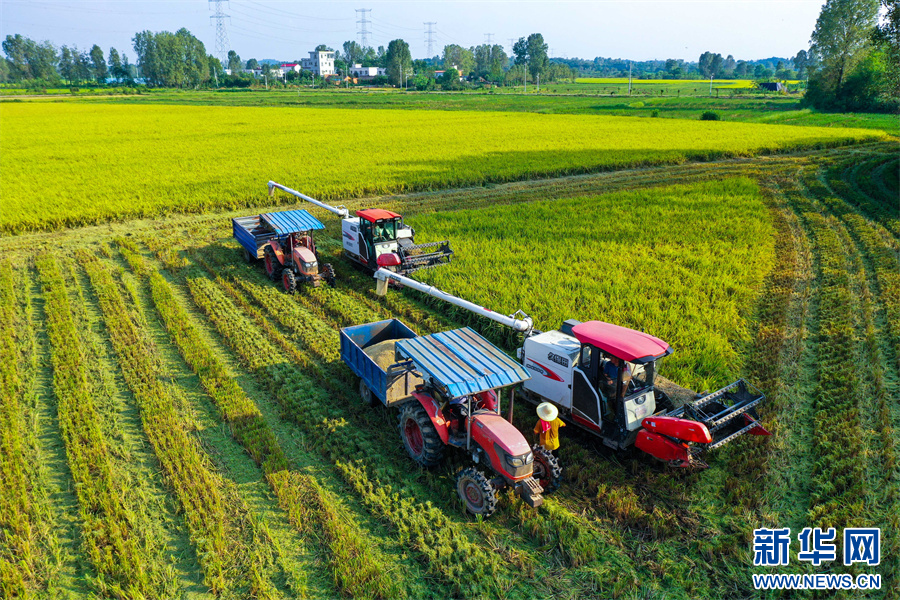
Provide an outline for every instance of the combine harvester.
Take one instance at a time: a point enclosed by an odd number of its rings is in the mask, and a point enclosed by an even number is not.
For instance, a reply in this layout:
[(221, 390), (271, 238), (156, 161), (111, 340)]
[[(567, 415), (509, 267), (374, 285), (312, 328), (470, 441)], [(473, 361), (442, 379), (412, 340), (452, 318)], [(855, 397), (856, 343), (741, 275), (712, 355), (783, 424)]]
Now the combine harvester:
[(341, 218), (342, 246), (346, 257), (372, 272), (381, 267), (406, 275), (421, 269), (449, 263), (453, 253), (449, 246), (449, 241), (436, 242), (416, 245), (414, 241), (414, 230), (404, 223), (401, 215), (384, 209), (359, 209), (352, 218), (344, 206), (334, 207), (270, 180), (267, 186), (271, 197), (278, 189), (333, 213)]
[[(519, 311), (510, 318), (386, 269), (380, 269), (374, 274), (378, 281), (377, 293), (384, 296), (390, 282), (408, 287), (508, 326), (524, 335), (524, 345), (517, 350), (517, 357), (534, 376), (522, 383), (521, 392), (531, 403), (550, 402), (557, 406), (561, 417), (601, 438), (605, 445), (616, 450), (624, 450), (633, 446), (674, 467), (707, 467), (702, 455), (722, 446), (743, 434), (770, 435), (759, 422), (756, 408), (764, 399), (763, 394), (741, 379), (710, 394), (696, 394), (674, 385), (670, 387), (688, 393), (687, 402), (676, 408), (657, 378), (657, 361), (674, 351), (667, 343), (646, 333), (599, 321), (580, 322), (567, 319), (558, 331), (534, 332), (531, 319)], [(618, 369), (617, 380), (607, 387), (604, 380), (605, 364), (613, 359), (625, 361), (629, 370)]]
[(440, 464), (446, 448), (454, 448), (470, 457), (473, 465), (458, 472), (455, 484), (460, 498), (470, 513), (487, 517), (495, 511), (498, 490), (508, 486), (513, 488), (530, 507), (539, 507), (543, 501), (542, 493), (556, 490), (560, 483), (561, 470), (555, 458), (541, 447), (530, 447), (524, 436), (512, 425), (512, 399), (507, 420), (501, 416), (498, 390), (528, 380), (531, 376), (522, 366), (468, 327), (420, 337), (399, 320), (392, 319), (340, 329), (341, 358), (360, 379), (360, 392), (365, 404), (399, 408), (399, 433), (407, 452), (418, 464), (428, 467)]

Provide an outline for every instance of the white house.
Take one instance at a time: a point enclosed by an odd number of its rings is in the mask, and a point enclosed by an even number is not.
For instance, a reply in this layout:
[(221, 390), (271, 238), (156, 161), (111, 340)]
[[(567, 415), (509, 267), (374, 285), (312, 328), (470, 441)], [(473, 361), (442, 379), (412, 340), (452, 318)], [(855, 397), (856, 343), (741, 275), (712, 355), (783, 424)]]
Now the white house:
[(377, 76), (386, 76), (386, 69), (379, 67), (363, 67), (359, 64), (355, 64), (349, 69), (351, 77), (362, 78), (373, 78)]
[(301, 60), (302, 69), (311, 71), (314, 75), (322, 77), (335, 74), (335, 69), (334, 65), (335, 53), (331, 51), (309, 52), (310, 58)]

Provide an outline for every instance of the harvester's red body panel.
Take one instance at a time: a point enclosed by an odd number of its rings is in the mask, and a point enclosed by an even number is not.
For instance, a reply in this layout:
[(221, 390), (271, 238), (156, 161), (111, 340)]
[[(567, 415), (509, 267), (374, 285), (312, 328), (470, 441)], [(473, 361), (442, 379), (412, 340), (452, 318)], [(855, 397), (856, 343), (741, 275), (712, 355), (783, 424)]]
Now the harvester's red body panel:
[(640, 430), (635, 441), (635, 446), (639, 449), (659, 459), (670, 463), (675, 466), (690, 466), (690, 457), (688, 444), (684, 443), (678, 443), (662, 435), (653, 434), (646, 430)]
[(655, 433), (690, 442), (703, 443), (707, 444), (712, 442), (712, 437), (705, 425), (696, 421), (665, 416), (646, 417), (642, 422), (642, 426), (647, 432)]

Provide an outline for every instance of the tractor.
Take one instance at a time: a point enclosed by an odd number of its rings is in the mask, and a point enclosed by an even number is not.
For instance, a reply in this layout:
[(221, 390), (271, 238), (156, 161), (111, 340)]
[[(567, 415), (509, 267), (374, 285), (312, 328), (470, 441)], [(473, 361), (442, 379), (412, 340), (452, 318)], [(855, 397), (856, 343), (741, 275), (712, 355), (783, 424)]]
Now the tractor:
[(398, 408), (400, 438), (409, 456), (422, 467), (432, 467), (441, 463), (447, 449), (455, 449), (471, 458), (471, 465), (459, 470), (456, 477), (457, 492), (467, 511), (485, 518), (493, 513), (497, 504), (497, 490), (511, 486), (530, 507), (539, 507), (543, 501), (542, 493), (554, 491), (561, 483), (562, 470), (554, 456), (540, 446), (530, 447), (524, 436), (512, 424), (512, 401), (507, 420), (501, 415), (498, 389), (518, 384), (530, 377), (527, 370), (468, 327), (419, 337), (400, 320), (392, 319), (343, 328), (340, 333), (341, 358), (360, 379), (361, 398), (368, 405), (380, 404)]
[(407, 275), (420, 269), (433, 267), (449, 263), (453, 254), (448, 240), (417, 245), (414, 240), (415, 231), (404, 222), (401, 215), (392, 211), (376, 208), (358, 209), (354, 216), (350, 216), (348, 209), (342, 206), (334, 207), (270, 180), (268, 186), (270, 197), (277, 188), (340, 216), (343, 254), (354, 263), (371, 272), (381, 267)]
[(300, 285), (320, 286), (323, 281), (334, 287), (336, 278), (331, 264), (321, 264), (311, 231), (324, 229), (324, 225), (305, 210), (291, 210), (232, 219), (234, 236), (242, 247), (245, 260), (250, 263), (262, 257), (267, 275), (272, 281), (280, 281), (286, 293), (294, 293)]
[[(674, 352), (668, 343), (649, 334), (601, 321), (565, 321), (559, 330), (543, 332), (534, 330), (531, 318), (520, 312), (508, 317), (386, 269), (375, 273), (378, 294), (385, 295), (389, 282), (411, 288), (506, 325), (523, 334), (525, 343), (517, 350), (517, 357), (532, 376), (521, 383), (520, 394), (532, 403), (551, 402), (557, 407), (561, 418), (599, 437), (605, 445), (617, 451), (634, 447), (674, 467), (706, 468), (703, 456), (744, 434), (771, 435), (760, 423), (756, 408), (764, 399), (764, 395), (744, 380), (740, 379), (712, 393), (695, 394), (657, 376), (657, 362)], [(683, 403), (676, 407), (671, 396)]]

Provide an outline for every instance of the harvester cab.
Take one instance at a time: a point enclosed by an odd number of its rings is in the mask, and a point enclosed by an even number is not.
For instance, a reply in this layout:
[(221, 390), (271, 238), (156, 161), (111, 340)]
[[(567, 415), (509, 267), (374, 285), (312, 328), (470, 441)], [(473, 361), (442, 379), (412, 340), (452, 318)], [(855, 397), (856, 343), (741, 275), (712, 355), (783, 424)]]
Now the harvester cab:
[(414, 230), (404, 222), (400, 214), (388, 210), (373, 208), (357, 210), (353, 217), (345, 206), (332, 206), (270, 180), (268, 186), (270, 197), (278, 189), (311, 203), (340, 217), (343, 252), (347, 258), (373, 272), (382, 267), (398, 273), (408, 274), (421, 269), (449, 263), (453, 254), (448, 240), (417, 245), (414, 240)]

